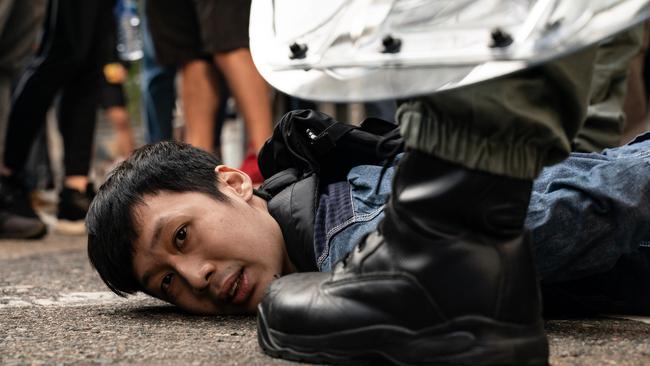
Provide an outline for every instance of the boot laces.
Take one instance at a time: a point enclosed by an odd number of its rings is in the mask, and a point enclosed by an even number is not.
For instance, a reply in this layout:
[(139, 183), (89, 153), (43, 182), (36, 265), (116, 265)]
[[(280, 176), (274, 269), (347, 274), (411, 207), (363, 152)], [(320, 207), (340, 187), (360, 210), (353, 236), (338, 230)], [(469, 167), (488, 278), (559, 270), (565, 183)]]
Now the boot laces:
[(347, 253), (343, 259), (335, 265), (341, 269), (345, 268), (348, 264), (348, 263), (356, 253), (357, 253), (361, 254), (363, 251), (365, 247), (366, 243), (366, 239), (369, 234), (367, 234), (362, 237), (361, 238), (359, 244), (356, 245), (354, 249)]

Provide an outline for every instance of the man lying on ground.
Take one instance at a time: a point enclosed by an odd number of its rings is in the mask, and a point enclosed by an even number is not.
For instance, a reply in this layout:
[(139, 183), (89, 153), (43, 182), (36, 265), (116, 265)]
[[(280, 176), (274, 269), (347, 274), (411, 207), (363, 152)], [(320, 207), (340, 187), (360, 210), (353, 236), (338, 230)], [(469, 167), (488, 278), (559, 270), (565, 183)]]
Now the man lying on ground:
[[(246, 174), (222, 164), (208, 153), (182, 143), (162, 142), (141, 148), (114, 170), (99, 191), (88, 213), (88, 249), (91, 262), (109, 288), (120, 295), (143, 292), (193, 313), (206, 314), (253, 313), (273, 279), (292, 272), (310, 270), (329, 271), (352, 250), (358, 241), (377, 227), (389, 194), (393, 168), (380, 180), (381, 166), (361, 165), (350, 170), (345, 181), (330, 183), (321, 189), (314, 222), (296, 222), (278, 217), (269, 211), (265, 195), (257, 192)], [(545, 169), (535, 182), (526, 222), (532, 233), (535, 260), (547, 309), (569, 311), (648, 313), (650, 309), (647, 280), (650, 275), (650, 184), (650, 133), (646, 133), (628, 145), (595, 154), (574, 153), (564, 162)], [(313, 225), (314, 242), (302, 243), (302, 248), (287, 247), (282, 232), (300, 225)], [(290, 255), (306, 249), (314, 252), (306, 256)]]

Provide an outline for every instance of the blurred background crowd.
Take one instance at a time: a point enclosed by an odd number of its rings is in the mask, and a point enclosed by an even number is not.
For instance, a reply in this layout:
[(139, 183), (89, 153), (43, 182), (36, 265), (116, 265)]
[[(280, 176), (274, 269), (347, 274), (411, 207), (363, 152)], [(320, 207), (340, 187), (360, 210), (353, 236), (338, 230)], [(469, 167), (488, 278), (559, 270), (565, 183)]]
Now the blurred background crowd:
[[(67, 234), (84, 234), (84, 219), (95, 190), (110, 170), (140, 145), (168, 139), (181, 140), (216, 154), (228, 164), (240, 168), (259, 184), (263, 180), (257, 165), (257, 153), (272, 132), (273, 122), (286, 111), (306, 108), (319, 109), (343, 121), (359, 121), (368, 116), (394, 121), (396, 102), (391, 100), (349, 105), (317, 103), (288, 96), (270, 88), (255, 68), (248, 45), (250, 0), (1, 0), (0, 5), (0, 238), (39, 239), (51, 230)], [(594, 108), (606, 108), (607, 103), (624, 98), (624, 115), (608, 134), (607, 145), (583, 143), (575, 148), (594, 151), (627, 142), (635, 135), (648, 129), (646, 55), (648, 32), (644, 28), (640, 50), (636, 47), (621, 75), (608, 75), (602, 94), (593, 98)], [(608, 131), (604, 121), (595, 119), (591, 121), (598, 131)]]

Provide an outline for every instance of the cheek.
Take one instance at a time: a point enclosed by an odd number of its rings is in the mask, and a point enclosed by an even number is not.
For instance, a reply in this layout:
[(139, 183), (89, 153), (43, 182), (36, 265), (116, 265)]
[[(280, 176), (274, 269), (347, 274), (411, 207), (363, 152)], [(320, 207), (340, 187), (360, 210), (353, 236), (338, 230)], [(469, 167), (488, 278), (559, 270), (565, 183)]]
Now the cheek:
[(261, 303), (262, 298), (266, 292), (271, 283), (275, 279), (272, 273), (267, 273), (265, 277), (264, 275), (256, 285), (255, 293), (254, 294), (252, 304), (256, 306), (260, 301)]
[(201, 227), (205, 230), (200, 230), (197, 235), (197, 246), (203, 251), (205, 256), (212, 259), (241, 261), (250, 266), (258, 267), (265, 270), (276, 270), (277, 267), (281, 267), (283, 253), (281, 248), (274, 240), (268, 229), (268, 224), (258, 217), (247, 217), (246, 221), (237, 213), (230, 219), (222, 218), (210, 220), (213, 222), (203, 221)]
[(231, 253), (240, 249), (243, 243), (249, 241), (249, 233), (250, 227), (245, 227), (220, 216), (210, 216), (206, 215), (203, 219), (195, 223), (192, 228), (194, 231), (194, 238), (198, 243), (201, 248), (213, 253)]

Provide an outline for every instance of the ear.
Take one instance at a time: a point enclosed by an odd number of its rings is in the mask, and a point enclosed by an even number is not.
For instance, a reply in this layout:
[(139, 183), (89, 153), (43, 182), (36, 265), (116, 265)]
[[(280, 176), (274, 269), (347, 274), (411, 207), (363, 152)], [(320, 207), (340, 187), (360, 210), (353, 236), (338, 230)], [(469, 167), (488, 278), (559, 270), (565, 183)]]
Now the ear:
[(250, 177), (245, 173), (237, 169), (224, 165), (218, 165), (215, 169), (215, 171), (218, 175), (218, 181), (222, 184), (222, 188), (231, 190), (234, 193), (246, 201), (249, 201), (253, 196), (253, 186)]

